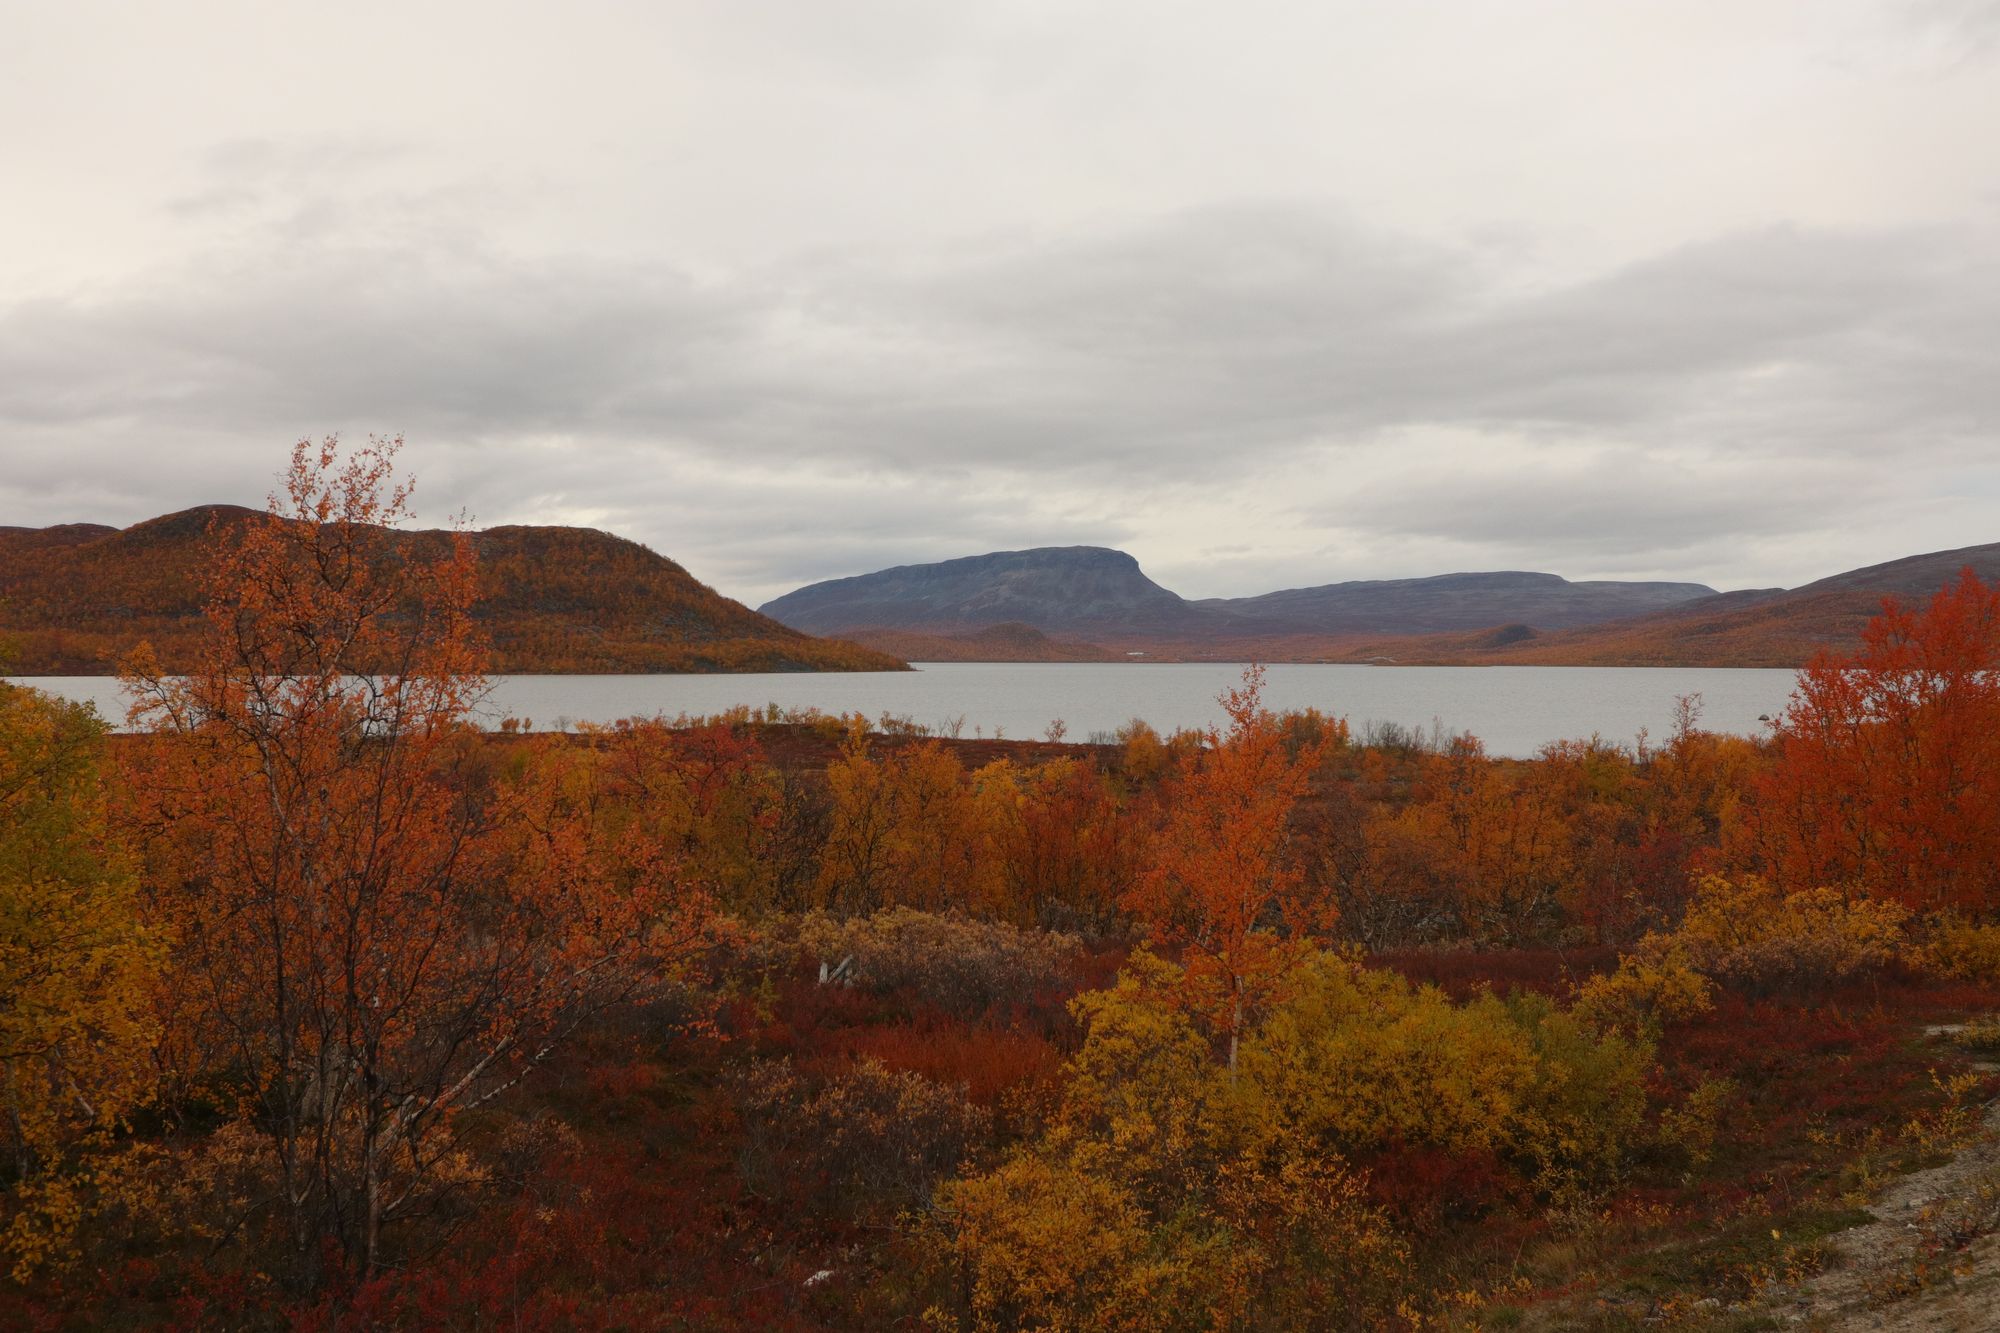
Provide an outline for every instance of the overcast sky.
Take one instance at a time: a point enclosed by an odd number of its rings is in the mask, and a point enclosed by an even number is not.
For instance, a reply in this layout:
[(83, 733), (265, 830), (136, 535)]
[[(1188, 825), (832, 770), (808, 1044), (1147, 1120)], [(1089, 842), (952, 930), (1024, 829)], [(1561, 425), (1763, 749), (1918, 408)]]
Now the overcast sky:
[(260, 502), (299, 435), (403, 433), (421, 517), (595, 525), (639, 539), (752, 605), (810, 580), (989, 550), (1073, 543), (1121, 546), (1176, 592), (1207, 597), (1358, 578), (1506, 567), (1766, 587), (1939, 547), (2000, 541), (2000, 4), (1989, 0), (1415, 0), (1402, 4), (1249, 0), (765, 0), (297, 5), (0, 1), (0, 523), (129, 522), (204, 501)]

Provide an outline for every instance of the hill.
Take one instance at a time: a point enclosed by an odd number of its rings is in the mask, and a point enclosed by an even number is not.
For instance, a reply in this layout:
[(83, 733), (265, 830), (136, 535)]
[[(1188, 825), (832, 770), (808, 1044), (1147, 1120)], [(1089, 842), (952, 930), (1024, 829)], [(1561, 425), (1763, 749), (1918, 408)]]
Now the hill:
[(1647, 666), (1797, 667), (1823, 647), (1850, 649), (1888, 596), (1908, 602), (1925, 600), (1968, 568), (1988, 581), (2000, 579), (2000, 542), (1917, 555), (1840, 573), (1791, 590), (1769, 589), (1717, 594), (1646, 616), (1493, 643), (1477, 643), (1447, 636), (1346, 642), (1337, 653), (1345, 660), (1390, 659), (1401, 663)]
[(1239, 655), (1266, 644), (1364, 634), (1405, 635), (1476, 629), (1518, 621), (1544, 630), (1627, 617), (1713, 595), (1714, 589), (1692, 583), (1572, 582), (1554, 574), (1519, 571), (1459, 573), (1412, 579), (1354, 581), (1290, 589), (1244, 598), (1186, 600), (1148, 578), (1128, 553), (1097, 547), (1064, 547), (1005, 552), (892, 569), (810, 585), (765, 604), (762, 612), (802, 630), (863, 636), (886, 630), (948, 635), (1013, 622), (1047, 633), (1076, 634), (1112, 647), (1183, 656)]
[[(482, 586), (473, 615), (492, 644), (495, 672), (712, 672), (906, 669), (902, 661), (852, 643), (816, 638), (773, 621), (701, 584), (677, 564), (634, 542), (592, 529), (505, 525), (472, 534)], [(199, 629), (203, 600), (201, 580), (218, 544), (260, 514), (234, 506), (203, 506), (120, 529), (78, 523), (38, 529), (0, 527), (0, 636), (11, 656), (10, 672), (33, 675), (108, 674), (139, 641), (150, 640), (168, 670), (185, 665)], [(397, 531), (391, 549), (413, 556), (446, 540), (442, 531)]]

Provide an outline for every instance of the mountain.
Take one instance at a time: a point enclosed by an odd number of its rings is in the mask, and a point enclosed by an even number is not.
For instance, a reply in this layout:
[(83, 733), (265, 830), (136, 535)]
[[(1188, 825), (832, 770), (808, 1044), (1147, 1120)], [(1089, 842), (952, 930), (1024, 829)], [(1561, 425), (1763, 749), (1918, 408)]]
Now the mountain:
[(1043, 631), (1114, 628), (1128, 631), (1177, 627), (1204, 614), (1146, 577), (1130, 554), (1106, 548), (1077, 546), (991, 553), (930, 564), (901, 566), (873, 573), (812, 584), (764, 604), (759, 611), (797, 629), (820, 633), (854, 629), (913, 629), (940, 634), (1015, 621)]
[(1345, 644), (1341, 654), (1349, 660), (1386, 658), (1401, 662), (1570, 665), (1799, 667), (1824, 646), (1843, 651), (1858, 644), (1862, 630), (1890, 596), (1906, 602), (1922, 602), (1969, 568), (1988, 581), (2000, 580), (2000, 543), (1921, 554), (1840, 573), (1791, 590), (1768, 589), (1716, 594), (1648, 615), (1508, 641), (1483, 644), (1441, 637)]
[(1682, 583), (1571, 582), (1553, 574), (1526, 572), (1457, 573), (1425, 578), (1345, 582), (1231, 599), (1186, 600), (1149, 579), (1129, 554), (1095, 546), (1005, 552), (898, 568), (810, 585), (763, 605), (762, 612), (802, 630), (863, 635), (885, 629), (949, 634), (1012, 621), (1046, 632), (1079, 634), (1108, 645), (1207, 657), (1273, 641), (1370, 633), (1403, 635), (1483, 628), (1512, 621), (1555, 629), (1628, 616), (1715, 594), (1705, 585)]
[[(592, 529), (506, 525), (470, 534), (479, 559), (480, 593), (473, 616), (492, 644), (495, 672), (705, 672), (905, 669), (903, 661), (851, 643), (813, 637), (767, 618), (699, 583), (679, 565), (634, 542)], [(218, 543), (260, 514), (232, 506), (203, 506), (120, 529), (80, 523), (44, 528), (0, 528), (0, 654), (12, 658), (8, 670), (23, 674), (107, 674), (142, 638), (151, 642), (169, 671), (187, 663), (201, 625), (202, 579)], [(447, 534), (435, 531), (396, 531), (391, 540), (411, 556), (441, 545)]]

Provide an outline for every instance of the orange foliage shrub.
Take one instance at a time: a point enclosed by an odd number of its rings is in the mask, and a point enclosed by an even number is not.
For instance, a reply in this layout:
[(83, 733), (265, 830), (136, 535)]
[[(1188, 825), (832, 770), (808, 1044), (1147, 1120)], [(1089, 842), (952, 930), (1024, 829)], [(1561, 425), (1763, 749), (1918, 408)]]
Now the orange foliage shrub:
[(887, 905), (904, 905), (928, 910), (991, 906), (999, 896), (999, 875), (990, 847), (1002, 794), (990, 795), (968, 780), (956, 753), (936, 741), (900, 748), (877, 759), (864, 732), (858, 725), (852, 730), (840, 756), (825, 772), (831, 807), (818, 880), (822, 904), (840, 911), (864, 911)]
[(728, 908), (753, 913), (770, 909), (779, 895), (775, 847), (784, 818), (779, 803), (785, 789), (753, 735), (736, 726), (712, 721), (686, 727), (671, 726), (661, 719), (623, 721), (602, 735), (605, 818), (614, 824), (630, 826), (674, 855), (684, 880), (709, 888)]
[(476, 579), (469, 544), (452, 541), (419, 565), (385, 535), (404, 514), (409, 488), (393, 479), (393, 441), (343, 455), (332, 440), (297, 446), (286, 481), (286, 512), (249, 523), (212, 573), (207, 639), (186, 677), (165, 677), (141, 663), (130, 678), (148, 734), (132, 748), (133, 832), (146, 841), (153, 918), (176, 942), (157, 1003), (166, 1038), (160, 1059), (184, 1094), (208, 1097), (264, 1151), (263, 1188), (240, 1203), (245, 1237), (269, 1239), (284, 1277), (311, 1288), (348, 1272), (367, 1277), (388, 1260), (394, 1231), (427, 1218), (477, 1168), (454, 1138), (458, 1118), (517, 1082), (584, 1019), (660, 974), (701, 929), (702, 901), (679, 894), (671, 851), (635, 828), (609, 829), (596, 820), (598, 768), (588, 751), (551, 738), (519, 750), (498, 783), (471, 761), (467, 716), (483, 684), (468, 612)]
[(1007, 773), (1009, 798), (997, 803), (992, 846), (1004, 884), (1001, 906), (1010, 917), (1048, 929), (1080, 931), (1102, 937), (1118, 927), (1118, 903), (1133, 887), (1143, 855), (1142, 832), (1136, 820), (1120, 810), (1094, 766), (1072, 758), (1060, 758), (1027, 770)]
[(1233, 1067), (1238, 1038), (1266, 1002), (1298, 938), (1330, 927), (1338, 910), (1306, 877), (1290, 842), (1292, 812), (1323, 759), (1330, 737), (1289, 747), (1279, 720), (1261, 703), (1262, 670), (1247, 668), (1241, 687), (1227, 691), (1220, 700), (1231, 721), (1228, 732), (1210, 731), (1207, 751), (1181, 768), (1166, 793), (1162, 823), (1150, 843), (1146, 865), (1125, 902), (1159, 941), (1179, 951), (1186, 958), (1185, 997), (1227, 1032), (1228, 1060)]
[(1957, 584), (1938, 593), (1921, 612), (1890, 601), (1864, 632), (1862, 646), (1850, 655), (1823, 653), (1800, 673), (1796, 693), (1777, 727), (1778, 761), (1754, 790), (1755, 810), (1739, 836), (1736, 854), (1788, 887), (1854, 883), (1922, 912), (1953, 910), (1978, 915), (2000, 910), (2000, 585), (1984, 584), (1968, 569)]

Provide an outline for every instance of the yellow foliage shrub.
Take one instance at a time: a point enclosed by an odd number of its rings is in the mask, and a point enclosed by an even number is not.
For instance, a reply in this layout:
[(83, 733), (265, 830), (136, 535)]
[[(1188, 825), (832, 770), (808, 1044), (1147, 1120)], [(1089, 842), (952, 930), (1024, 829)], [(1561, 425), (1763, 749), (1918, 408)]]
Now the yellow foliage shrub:
[(1229, 1275), (1233, 1282), (1218, 1303), (1221, 1326), (1269, 1328), (1364, 1327), (1367, 1313), (1394, 1306), (1409, 1262), (1409, 1250), (1365, 1191), (1365, 1179), (1336, 1157), (1294, 1152), (1272, 1165), (1242, 1158), (1225, 1166), (1218, 1175), (1215, 1212), (1232, 1239)]
[(1507, 1020), (1504, 1004), (1490, 996), (1459, 1007), (1434, 988), (1413, 989), (1397, 974), (1364, 971), (1340, 960), (1318, 967), (1296, 996), (1275, 1010), (1244, 1051), (1242, 1100), (1248, 1113), (1298, 1130), (1313, 1139), (1350, 1152), (1389, 1143), (1426, 1144), (1454, 1152), (1499, 1151), (1535, 1077), (1535, 1057), (1528, 1034)]
[[(1188, 1301), (1189, 1267), (1185, 1258), (1161, 1246), (1145, 1212), (1129, 1192), (1113, 1181), (1032, 1151), (1020, 1154), (990, 1173), (945, 1185), (939, 1195), (940, 1211), (950, 1222), (931, 1233), (933, 1240), (959, 1269), (975, 1330), (1036, 1329), (1057, 1333), (1144, 1333), (1199, 1326)], [(931, 1325), (949, 1327), (956, 1321), (933, 1311)]]
[(1891, 965), (1905, 952), (1907, 910), (1896, 902), (1849, 895), (1823, 888), (1785, 893), (1753, 875), (1736, 880), (1710, 874), (1699, 880), (1682, 923), (1672, 932), (1649, 932), (1613, 974), (1592, 979), (1582, 987), (1578, 1009), (1604, 1028), (1638, 1031), (1707, 1011), (1716, 985), (1753, 994), (1844, 982)]
[(1162, 1201), (1179, 1198), (1212, 1172), (1224, 1145), (1215, 1121), (1224, 1082), (1218, 1078), (1211, 1045), (1182, 1010), (1164, 1000), (1178, 978), (1178, 970), (1142, 950), (1110, 989), (1079, 995), (1070, 1008), (1087, 1029), (1086, 1041), (1070, 1065), (1060, 1130), (1080, 1160)]
[(1971, 923), (1960, 920), (1949, 920), (1934, 928), (1922, 954), (1922, 964), (1926, 970), (1936, 975), (1962, 981), (1979, 982), (2000, 981), (2000, 925)]
[(1434, 987), (1415, 988), (1397, 974), (1363, 970), (1347, 959), (1327, 954), (1306, 974), (1293, 998), (1276, 1010), (1245, 1051), (1236, 1109), (1254, 1121), (1295, 1132), (1337, 1151), (1361, 1154), (1388, 1144), (1429, 1146), (1454, 1154), (1490, 1153), (1513, 1160), (1544, 1181), (1597, 1176), (1614, 1170), (1643, 1111), (1643, 1080), (1651, 1049), (1640, 1042), (1599, 1031), (1537, 997), (1506, 1002), (1488, 994), (1457, 1005)]
[(1641, 952), (1623, 957), (1616, 972), (1590, 978), (1581, 986), (1575, 1012), (1603, 1030), (1639, 1034), (1656, 1032), (1661, 1024), (1691, 1018), (1708, 1011), (1713, 1005), (1713, 983), (1689, 963), (1685, 954), (1668, 947), (1647, 949), (1651, 934), (1641, 941)]
[(1641, 1122), (1648, 1046), (1597, 1030), (1539, 997), (1504, 1001), (1485, 995), (1465, 1005), (1339, 954), (1310, 955), (1285, 979), (1281, 998), (1243, 1040), (1234, 1071), (1222, 1056), (1223, 1042), (1186, 1003), (1183, 970), (1141, 950), (1111, 988), (1079, 997), (1071, 1007), (1086, 1029), (1056, 1120), (1046, 1135), (997, 1170), (943, 1187), (931, 1236), (955, 1266), (975, 1328), (1373, 1327), (1429, 1301), (1407, 1281), (1408, 1250), (1358, 1162), (1386, 1152), (1416, 1150), (1464, 1157), (1475, 1177), (1506, 1161), (1554, 1194), (1614, 1172)]
[(1685, 918), (1672, 937), (1695, 969), (1724, 985), (1766, 991), (1792, 984), (1842, 981), (1891, 964), (1900, 953), (1908, 910), (1899, 903), (1820, 888), (1785, 893), (1753, 875), (1734, 880), (1712, 874), (1697, 881)]
[(1701, 1167), (1711, 1160), (1722, 1116), (1738, 1099), (1738, 1089), (1734, 1081), (1722, 1078), (1707, 1078), (1697, 1085), (1679, 1104), (1662, 1108), (1659, 1137), (1664, 1144), (1678, 1150), (1692, 1166)]
[(157, 1072), (151, 1058), (155, 1027), (150, 998), (166, 942), (141, 924), (136, 880), (111, 836), (103, 776), (102, 725), (90, 709), (0, 681), (0, 1090), (8, 1111), (0, 1120), (0, 1149), (13, 1169), (0, 1201), (0, 1246), (17, 1280), (74, 1257), (76, 1230), (98, 1194), (96, 1162), (130, 1115), (151, 1097)]

